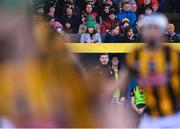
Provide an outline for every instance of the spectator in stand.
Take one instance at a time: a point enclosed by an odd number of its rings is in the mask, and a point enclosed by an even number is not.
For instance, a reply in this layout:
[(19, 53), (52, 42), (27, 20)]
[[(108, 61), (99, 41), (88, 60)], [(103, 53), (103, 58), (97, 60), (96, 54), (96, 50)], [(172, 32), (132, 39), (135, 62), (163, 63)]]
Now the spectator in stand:
[(69, 20), (68, 19), (65, 23), (64, 28), (64, 32), (68, 34), (73, 34), (74, 32), (72, 26), (72, 22)]
[(85, 11), (87, 15), (88, 16), (92, 15), (94, 17), (97, 23), (98, 22), (99, 24), (100, 21), (98, 12), (94, 10), (94, 6), (90, 3), (87, 3)]
[(165, 1), (163, 0), (136, 0), (138, 7), (139, 8), (144, 7), (141, 5), (147, 5), (151, 4), (154, 5), (155, 3), (159, 3), (161, 1)]
[(105, 20), (107, 17), (108, 19), (108, 17), (110, 10), (110, 5), (104, 5), (101, 15), (102, 20)]
[(51, 5), (53, 6), (50, 6), (48, 14), (48, 18), (54, 18), (55, 16), (55, 5)]
[(130, 22), (128, 18), (124, 18), (122, 21), (122, 26), (121, 27), (123, 34), (125, 31), (126, 27), (130, 26)]
[(101, 13), (102, 7), (102, 1), (100, 0), (85, 0), (87, 4), (88, 3), (89, 3), (93, 5), (93, 10), (99, 14)]
[[(118, 84), (119, 79), (119, 75), (120, 69), (121, 69), (118, 55), (114, 55), (114, 53), (111, 57), (111, 61), (112, 67), (111, 65), (112, 70), (111, 68), (113, 74), (112, 74), (114, 78), (116, 84)], [(120, 92), (120, 88), (116, 88), (115, 92), (113, 93), (112, 102), (114, 104), (120, 104), (124, 102), (125, 100), (125, 99), (123, 96), (121, 99)]]
[(152, 7), (153, 9), (154, 14), (155, 13), (159, 12), (159, 3), (157, 2), (158, 3), (154, 3)]
[(135, 13), (137, 12), (137, 6), (136, 2), (132, 2), (131, 5), (131, 11)]
[[(105, 33), (109, 32), (109, 31), (111, 27), (111, 26), (116, 25), (120, 26), (120, 24), (118, 20), (116, 19), (116, 15), (115, 11), (111, 10), (109, 13), (108, 18), (103, 21), (101, 27), (101, 34), (107, 34)], [(120, 32), (120, 29), (119, 30)]]
[(61, 36), (66, 38), (66, 41), (70, 41), (70, 37), (65, 33), (63, 27), (61, 23), (57, 21), (53, 21), (55, 20), (53, 18), (50, 22), (50, 24), (54, 33), (57, 33)]
[(120, 43), (121, 42), (120, 33), (120, 27), (117, 25), (113, 25), (110, 30), (105, 36), (104, 44), (105, 43)]
[(180, 40), (176, 33), (175, 32), (175, 26), (172, 24), (168, 24), (167, 28), (166, 35), (168, 42), (180, 42)]
[(109, 64), (109, 54), (105, 53), (101, 54), (99, 56), (99, 63), (97, 67), (95, 67), (95, 70), (97, 74), (97, 77), (101, 78), (102, 76), (108, 79), (111, 79), (112, 75), (113, 77), (111, 70), (111, 66)]
[(136, 42), (134, 43), (139, 42), (139, 40), (138, 36), (134, 34), (133, 29), (130, 27), (126, 27), (124, 35), (122, 38), (122, 42), (129, 43), (131, 43)]
[(55, 17), (59, 19), (59, 18), (63, 16), (64, 12), (64, 6), (65, 8), (64, 4), (64, 0), (57, 0), (55, 6)]
[(90, 17), (88, 21), (87, 30), (85, 34), (84, 32), (81, 36), (80, 41), (82, 43), (102, 43), (101, 37), (99, 33), (97, 33), (97, 31), (95, 29), (96, 23), (95, 25), (94, 18), (95, 17)]
[(130, 22), (130, 24), (133, 28), (135, 26), (136, 20), (136, 14), (135, 13), (131, 11), (131, 3), (129, 2), (125, 2), (123, 6), (123, 10), (117, 15), (117, 18), (121, 23), (124, 18), (128, 18)]
[[(80, 24), (80, 26), (79, 26), (78, 34), (82, 34), (82, 33), (85, 33), (87, 31), (87, 23), (88, 23), (88, 20), (91, 16), (88, 17), (85, 12), (81, 17), (82, 17), (81, 20), (82, 20), (82, 24)], [(100, 25), (96, 21), (94, 21), (95, 22), (95, 30), (97, 31), (97, 33), (100, 33)], [(95, 19), (94, 19), (95, 20)]]
[(70, 23), (71, 23), (72, 31), (73, 29), (72, 33), (78, 33), (78, 28), (80, 24), (80, 20), (79, 15), (78, 17), (75, 13), (74, 15), (74, 10), (73, 6), (69, 5), (65, 8), (66, 13), (63, 15), (61, 19), (58, 20), (62, 22), (60, 23), (62, 23), (64, 28), (65, 28), (67, 22)]
[(145, 10), (144, 15), (144, 16), (148, 16), (152, 14), (153, 12), (153, 8), (149, 5), (148, 4), (145, 8), (144, 12)]
[(119, 4), (119, 11), (121, 12), (123, 8), (124, 3), (127, 2), (132, 2), (129, 0), (121, 0)]
[(151, 6), (152, 8), (153, 4), (154, 3), (158, 3), (157, 0), (139, 0), (138, 2), (139, 4), (137, 12), (139, 15), (142, 14), (143, 14), (145, 13), (145, 9), (147, 6)]
[(114, 3), (113, 0), (105, 0), (104, 7), (106, 5), (110, 5), (110, 10), (114, 10), (117, 14), (119, 11), (117, 4)]
[(80, 14), (80, 10), (78, 6), (76, 4), (75, 0), (64, 0), (64, 7), (71, 6), (74, 8), (74, 14), (79, 15)]

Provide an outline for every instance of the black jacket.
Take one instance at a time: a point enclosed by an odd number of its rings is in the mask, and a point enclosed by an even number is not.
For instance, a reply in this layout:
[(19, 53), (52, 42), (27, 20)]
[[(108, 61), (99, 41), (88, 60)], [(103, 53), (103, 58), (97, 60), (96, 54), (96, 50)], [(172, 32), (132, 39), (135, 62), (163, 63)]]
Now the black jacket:
[(122, 37), (122, 42), (127, 43), (135, 43), (139, 42), (139, 36), (135, 35), (133, 35), (132, 39), (127, 38), (125, 35)]
[(103, 77), (109, 79), (111, 79), (113, 76), (113, 72), (110, 65), (105, 65), (99, 64), (95, 69), (96, 74), (97, 72), (97, 77), (101, 77), (99, 78)]
[(104, 44), (105, 43), (119, 43), (123, 40), (121, 40), (121, 36), (120, 35), (112, 36), (112, 34), (111, 33), (107, 33), (105, 36)]
[(80, 23), (80, 17), (77, 15), (73, 15), (70, 17), (66, 16), (68, 15), (64, 15), (60, 18), (58, 18), (58, 22), (59, 20), (61, 24), (62, 23), (64, 27), (65, 25), (65, 24), (67, 21), (70, 22), (74, 33), (78, 33), (78, 31)]
[(168, 34), (167, 33), (166, 37), (169, 43), (170, 42), (180, 42), (180, 40), (178, 36), (176, 35), (178, 34), (176, 34), (172, 36)]

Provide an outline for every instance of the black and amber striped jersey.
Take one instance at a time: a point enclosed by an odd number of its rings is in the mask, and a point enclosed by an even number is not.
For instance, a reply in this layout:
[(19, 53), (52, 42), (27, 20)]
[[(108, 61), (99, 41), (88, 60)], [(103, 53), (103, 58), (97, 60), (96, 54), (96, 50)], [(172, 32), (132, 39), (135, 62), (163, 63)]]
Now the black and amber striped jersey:
[(152, 116), (165, 116), (173, 114), (178, 111), (180, 110), (180, 54), (175, 50), (169, 47), (165, 46), (153, 52), (148, 50), (144, 47), (137, 50), (132, 53), (128, 54), (127, 53), (126, 59), (127, 67), (130, 72), (130, 74), (137, 77), (141, 79), (142, 85), (146, 95), (146, 103), (149, 108), (149, 114)]

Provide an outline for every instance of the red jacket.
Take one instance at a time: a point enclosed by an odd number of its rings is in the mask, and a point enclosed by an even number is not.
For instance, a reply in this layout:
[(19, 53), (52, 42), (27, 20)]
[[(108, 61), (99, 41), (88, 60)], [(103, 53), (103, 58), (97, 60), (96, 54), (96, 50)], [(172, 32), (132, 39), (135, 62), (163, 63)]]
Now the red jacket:
[[(106, 19), (102, 22), (101, 29), (101, 34), (106, 34), (110, 29), (112, 25), (118, 25), (120, 27), (120, 24), (119, 21), (115, 20), (111, 20), (108, 18)], [(121, 32), (121, 28), (120, 28), (120, 32)]]

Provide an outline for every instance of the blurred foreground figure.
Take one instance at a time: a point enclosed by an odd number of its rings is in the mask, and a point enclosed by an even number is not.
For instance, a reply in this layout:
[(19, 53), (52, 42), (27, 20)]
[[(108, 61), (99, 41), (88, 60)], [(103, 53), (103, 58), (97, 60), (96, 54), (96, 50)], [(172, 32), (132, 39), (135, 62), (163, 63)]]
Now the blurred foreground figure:
[[(125, 113), (119, 108), (115, 111), (111, 108), (110, 103), (113, 93), (115, 89), (113, 81), (106, 82), (103, 76), (96, 81), (97, 76), (94, 74), (87, 76), (83, 69), (75, 57), (67, 49), (64, 43), (64, 39), (61, 38), (58, 33), (52, 33), (48, 23), (43, 21), (42, 19), (35, 23), (32, 22), (31, 10), (29, 9), (28, 1), (22, 0), (1, 0), (0, 15), (1, 18), (0, 23), (0, 117), (1, 117), (0, 121), (4, 123), (1, 127), (90, 127), (126, 127), (128, 121), (124, 116), (132, 117), (126, 113)], [(122, 115), (124, 119), (120, 119)]]
[(127, 68), (126, 72), (122, 73), (122, 80), (127, 79), (126, 76), (128, 74), (141, 80), (143, 86), (139, 88), (145, 89), (144, 90), (146, 98), (146, 103), (149, 110), (142, 118), (139, 126), (145, 128), (164, 128), (162, 127), (171, 128), (176, 127), (176, 128), (180, 127), (180, 68), (180, 56), (178, 52), (172, 48), (161, 44), (164, 40), (163, 33), (168, 23), (167, 19), (164, 15), (158, 14), (153, 14), (142, 19), (139, 23), (142, 27), (142, 37), (145, 43), (145, 46), (141, 48), (136, 50), (132, 53), (128, 54), (127, 59)]

